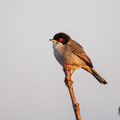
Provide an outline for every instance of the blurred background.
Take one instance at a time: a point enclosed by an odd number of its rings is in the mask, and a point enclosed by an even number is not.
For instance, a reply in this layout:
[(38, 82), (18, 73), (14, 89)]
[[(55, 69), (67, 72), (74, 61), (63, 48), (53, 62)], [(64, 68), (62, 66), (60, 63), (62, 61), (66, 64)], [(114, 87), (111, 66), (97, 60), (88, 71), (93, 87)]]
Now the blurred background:
[(64, 83), (64, 74), (61, 67), (54, 58), (52, 47), (52, 43), (48, 41), (58, 32), (64, 32), (70, 35), (75, 40), (81, 44), (88, 55), (91, 59), (95, 69), (105, 78), (108, 83), (107, 85), (101, 85), (92, 75), (81, 69), (77, 70), (74, 74), (72, 78), (74, 82), (73, 86), (78, 103), (80, 103), (80, 111), (83, 120), (119, 120), (120, 118), (117, 113), (120, 105), (120, 66), (120, 53), (119, 55), (120, 47), (120, 0), (48, 0), (1, 0), (0, 3), (0, 120), (48, 120), (46, 119), (55, 120), (74, 120), (75, 118), (68, 90)]

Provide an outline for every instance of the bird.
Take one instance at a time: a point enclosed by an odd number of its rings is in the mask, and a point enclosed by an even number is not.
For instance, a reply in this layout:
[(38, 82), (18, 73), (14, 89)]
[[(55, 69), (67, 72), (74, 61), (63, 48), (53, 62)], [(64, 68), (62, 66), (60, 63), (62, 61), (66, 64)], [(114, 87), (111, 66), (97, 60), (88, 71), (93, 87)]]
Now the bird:
[(97, 72), (96, 71), (93, 67), (93, 65), (90, 58), (88, 56), (85, 52), (83, 48), (79, 43), (74, 40), (67, 34), (63, 32), (58, 32), (60, 33), (55, 34), (52, 39), (48, 39), (53, 42), (53, 49), (54, 55), (56, 59), (61, 66), (63, 66), (63, 68), (67, 66), (71, 71), (72, 69), (71, 76), (72, 76), (75, 70), (81, 68), (85, 70), (91, 74), (102, 84), (107, 84), (107, 83), (103, 77)]

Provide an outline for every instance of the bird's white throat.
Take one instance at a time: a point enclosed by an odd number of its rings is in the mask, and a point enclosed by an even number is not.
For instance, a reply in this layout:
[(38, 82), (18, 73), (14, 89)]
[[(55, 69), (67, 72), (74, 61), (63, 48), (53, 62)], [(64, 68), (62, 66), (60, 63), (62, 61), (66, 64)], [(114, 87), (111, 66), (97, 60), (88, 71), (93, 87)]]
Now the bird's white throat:
[(65, 46), (61, 43), (56, 43), (58, 44), (53, 43), (53, 45), (54, 55), (58, 62), (62, 65), (64, 65), (63, 56), (64, 48)]
[(53, 44), (53, 48), (54, 52), (59, 52), (59, 54), (62, 54), (64, 46), (63, 44), (59, 42), (60, 43), (55, 44), (54, 42)]

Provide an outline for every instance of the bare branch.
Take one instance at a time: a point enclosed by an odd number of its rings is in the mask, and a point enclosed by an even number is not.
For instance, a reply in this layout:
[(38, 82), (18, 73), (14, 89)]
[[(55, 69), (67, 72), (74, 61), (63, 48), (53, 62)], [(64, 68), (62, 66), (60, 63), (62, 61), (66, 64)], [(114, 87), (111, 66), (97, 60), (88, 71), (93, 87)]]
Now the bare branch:
[(72, 84), (73, 84), (73, 81), (71, 79), (71, 70), (69, 69), (64, 68), (65, 76), (65, 83), (68, 88), (70, 95), (73, 107), (75, 113), (76, 119), (77, 120), (81, 120), (80, 112), (79, 109), (80, 109), (79, 104), (78, 104), (76, 99), (75, 96)]

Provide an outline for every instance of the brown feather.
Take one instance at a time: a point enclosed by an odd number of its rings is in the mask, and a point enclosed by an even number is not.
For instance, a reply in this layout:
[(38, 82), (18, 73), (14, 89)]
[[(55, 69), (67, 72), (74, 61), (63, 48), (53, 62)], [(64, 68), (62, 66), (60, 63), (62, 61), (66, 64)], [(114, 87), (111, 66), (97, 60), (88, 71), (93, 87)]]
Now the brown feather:
[(85, 62), (86, 62), (86, 64), (93, 68), (93, 66), (91, 61), (87, 54), (84, 52), (83, 48), (80, 44), (75, 41), (71, 39), (70, 39), (67, 44), (69, 44), (70, 48), (71, 48), (73, 53)]

